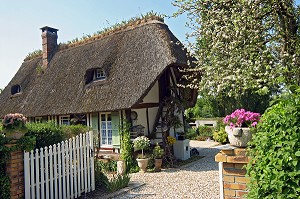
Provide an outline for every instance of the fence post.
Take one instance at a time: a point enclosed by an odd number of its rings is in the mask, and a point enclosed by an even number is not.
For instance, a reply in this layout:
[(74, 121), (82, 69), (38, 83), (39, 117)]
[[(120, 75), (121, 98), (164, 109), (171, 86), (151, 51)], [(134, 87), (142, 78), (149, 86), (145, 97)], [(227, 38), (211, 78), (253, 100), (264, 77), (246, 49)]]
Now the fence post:
[[(11, 183), (10, 186), (10, 193), (11, 199), (15, 199), (24, 198), (24, 156), (23, 151), (19, 150), (15, 151), (10, 152), (10, 159), (7, 161), (6, 166), (6, 172), (9, 178)], [(4, 146), (9, 147), (13, 147), (17, 144), (7, 144)]]

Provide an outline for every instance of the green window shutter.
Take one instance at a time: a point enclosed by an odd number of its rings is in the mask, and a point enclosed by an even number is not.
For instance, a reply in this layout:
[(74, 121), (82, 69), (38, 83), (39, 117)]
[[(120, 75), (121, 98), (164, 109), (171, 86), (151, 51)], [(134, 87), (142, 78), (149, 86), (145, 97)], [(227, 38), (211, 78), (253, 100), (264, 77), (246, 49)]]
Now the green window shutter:
[(92, 113), (92, 126), (91, 124), (92, 129), (98, 132), (98, 113)]
[(119, 126), (120, 122), (119, 117), (119, 112), (113, 112), (111, 113), (112, 123), (112, 143), (114, 148), (120, 148), (120, 143)]

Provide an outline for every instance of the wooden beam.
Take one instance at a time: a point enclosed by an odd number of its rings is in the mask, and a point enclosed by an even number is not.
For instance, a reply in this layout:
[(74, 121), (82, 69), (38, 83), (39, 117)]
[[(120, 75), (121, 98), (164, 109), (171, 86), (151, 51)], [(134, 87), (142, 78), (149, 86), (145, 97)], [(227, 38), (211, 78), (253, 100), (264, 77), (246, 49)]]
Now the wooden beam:
[(139, 109), (146, 108), (159, 107), (159, 103), (142, 103), (134, 105), (133, 104), (132, 109)]
[(149, 115), (148, 108), (146, 108), (146, 115), (147, 123), (147, 127), (148, 135), (150, 135), (151, 131), (150, 133), (149, 120)]

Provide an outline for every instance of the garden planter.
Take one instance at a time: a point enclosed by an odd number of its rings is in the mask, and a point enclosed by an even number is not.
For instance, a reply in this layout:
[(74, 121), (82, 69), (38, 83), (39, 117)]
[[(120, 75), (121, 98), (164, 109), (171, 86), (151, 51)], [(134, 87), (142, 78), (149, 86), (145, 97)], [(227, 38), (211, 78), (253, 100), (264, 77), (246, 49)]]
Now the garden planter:
[(250, 132), (250, 128), (241, 127), (231, 128), (229, 127), (231, 126), (226, 126), (225, 129), (226, 133), (227, 132), (230, 145), (240, 147), (247, 147), (248, 142), (250, 141), (252, 137), (252, 133)]
[(145, 172), (147, 171), (148, 161), (150, 159), (136, 159), (138, 163), (139, 169), (140, 167), (140, 172), (144, 173)]
[(117, 161), (117, 174), (124, 175), (126, 172), (126, 166), (125, 161), (121, 160)]
[(9, 138), (17, 140), (21, 138), (26, 134), (28, 130), (25, 128), (21, 128), (19, 129), (7, 129), (2, 132), (4, 132), (6, 137)]
[(162, 161), (162, 159), (155, 159), (155, 171), (157, 172), (161, 171)]

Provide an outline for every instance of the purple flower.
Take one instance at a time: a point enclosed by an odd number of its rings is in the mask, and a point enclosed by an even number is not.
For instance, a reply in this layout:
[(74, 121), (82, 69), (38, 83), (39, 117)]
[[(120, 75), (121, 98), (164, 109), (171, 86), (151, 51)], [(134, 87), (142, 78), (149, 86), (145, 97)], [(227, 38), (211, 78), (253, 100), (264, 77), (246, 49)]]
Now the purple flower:
[(225, 124), (230, 126), (231, 128), (238, 127), (246, 126), (251, 127), (255, 127), (257, 124), (260, 118), (260, 114), (258, 113), (251, 112), (244, 109), (237, 109), (232, 113), (224, 118), (223, 121)]

